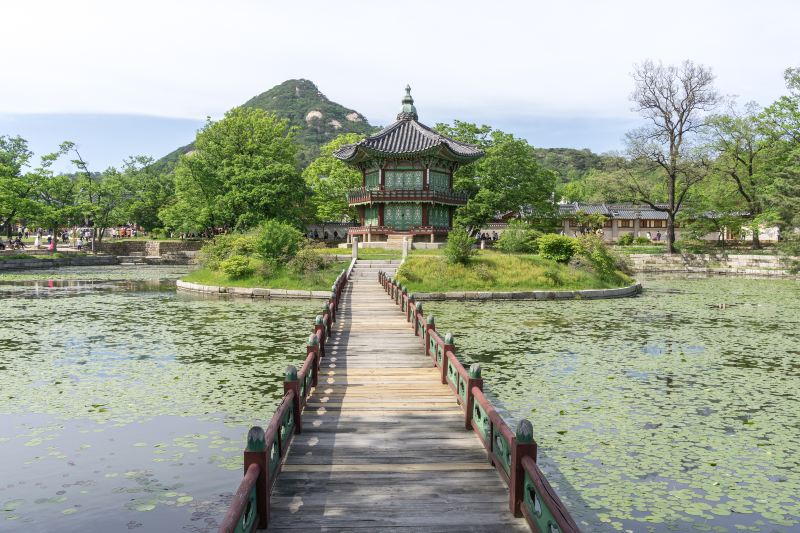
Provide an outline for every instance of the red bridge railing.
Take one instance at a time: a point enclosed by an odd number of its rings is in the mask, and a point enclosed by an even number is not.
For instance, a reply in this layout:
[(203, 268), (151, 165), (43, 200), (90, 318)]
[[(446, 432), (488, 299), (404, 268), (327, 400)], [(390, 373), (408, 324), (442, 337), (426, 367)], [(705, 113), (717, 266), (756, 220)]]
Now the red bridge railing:
[(343, 291), (352, 268), (352, 263), (350, 268), (339, 275), (331, 289), (331, 296), (325, 303), (321, 314), (316, 317), (313, 332), (308, 338), (306, 356), (299, 372), (293, 364), (287, 367), (284, 378), (284, 396), (265, 430), (257, 425), (248, 431), (247, 446), (244, 452), (244, 475), (219, 529), (219, 533), (247, 533), (268, 527), (270, 511), (270, 495), (279, 475), (282, 463), (294, 435), (302, 432), (302, 415), (310, 390), (317, 385), (321, 361), (325, 354), (325, 344), (329, 337)]
[(497, 470), (509, 489), (509, 509), (516, 516), (524, 516), (532, 531), (543, 533), (575, 533), (581, 531), (537, 465), (537, 444), (533, 437), (532, 424), (527, 420), (521, 420), (514, 432), (484, 395), (480, 365), (476, 363), (467, 370), (457, 358), (453, 335), (448, 332), (443, 338), (436, 330), (434, 316), (424, 318), (423, 307), (406, 288), (384, 273), (379, 271), (378, 280), (388, 294), (400, 308), (424, 347), (425, 352), (440, 371), (441, 383), (449, 385), (464, 413), (464, 426), (466, 430), (473, 430), (485, 448), (490, 462)]

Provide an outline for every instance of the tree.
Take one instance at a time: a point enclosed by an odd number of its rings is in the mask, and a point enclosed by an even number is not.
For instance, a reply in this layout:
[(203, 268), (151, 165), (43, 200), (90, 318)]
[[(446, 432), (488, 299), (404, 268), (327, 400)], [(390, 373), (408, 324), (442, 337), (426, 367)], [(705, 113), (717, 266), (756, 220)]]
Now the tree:
[(305, 196), (305, 190), (297, 164), (298, 147), (287, 121), (259, 109), (247, 108), (234, 108), (226, 113), (222, 120), (214, 122), (209, 119), (205, 127), (198, 133), (195, 144), (196, 150), (181, 157), (175, 171), (176, 202), (158, 214), (165, 224), (186, 232), (200, 232), (214, 228), (245, 230), (271, 218), (296, 222)]
[(125, 210), (127, 219), (138, 224), (148, 231), (158, 227), (162, 224), (157, 212), (174, 201), (174, 177), (167, 172), (162, 173), (155, 167), (153, 159), (147, 156), (140, 155), (130, 157), (123, 162), (122, 175), (126, 190), (130, 192), (130, 196), (126, 203)]
[(770, 142), (769, 150), (764, 154), (766, 159), (766, 172), (771, 174), (773, 181), (769, 197), (770, 204), (774, 206), (778, 217), (778, 223), (784, 228), (800, 227), (800, 68), (790, 68), (785, 71), (786, 84), (789, 94), (781, 97), (763, 111), (760, 117), (760, 129)]
[(528, 217), (546, 218), (554, 214), (555, 172), (540, 168), (533, 148), (525, 140), (489, 127), (456, 121), (453, 126), (437, 124), (438, 131), (455, 139), (477, 145), (485, 151), (486, 155), (478, 161), (460, 168), (454, 175), (454, 189), (468, 192), (469, 198), (467, 204), (456, 212), (456, 221), (473, 233), (500, 214), (511, 212)]
[[(675, 228), (675, 219), (689, 190), (705, 175), (703, 161), (695, 152), (693, 142), (707, 122), (705, 115), (718, 105), (720, 98), (713, 85), (714, 77), (710, 69), (687, 60), (679, 66), (664, 66), (648, 60), (636, 66), (633, 74), (635, 89), (631, 96), (636, 111), (649, 121), (649, 125), (627, 133), (628, 152), (637, 169), (629, 174), (629, 183), (639, 199), (654, 209), (667, 213), (667, 231), (668, 251), (674, 254)], [(650, 180), (643, 180), (639, 177), (652, 171), (657, 172), (661, 185)]]
[(712, 146), (716, 153), (714, 168), (724, 178), (732, 181), (738, 193), (744, 201), (744, 207), (748, 213), (752, 235), (753, 249), (761, 248), (759, 237), (760, 225), (774, 221), (776, 215), (769, 207), (768, 197), (773, 188), (774, 174), (766, 171), (764, 156), (769, 145), (769, 137), (763, 134), (759, 127), (759, 111), (756, 103), (752, 102), (746, 106), (744, 114), (739, 113), (733, 106), (728, 114), (713, 116), (710, 120)]
[(63, 174), (55, 174), (50, 167), (60, 157), (65, 154), (68, 148), (68, 143), (64, 143), (58, 152), (48, 154), (42, 157), (40, 166), (33, 173), (37, 183), (37, 208), (32, 218), (35, 223), (42, 227), (51, 229), (54, 235), (59, 228), (72, 224), (79, 221), (82, 213), (78, 201), (77, 180)]
[(349, 133), (338, 136), (320, 148), (320, 155), (301, 173), (311, 194), (310, 202), (315, 221), (322, 222), (329, 221), (356, 220), (356, 210), (348, 205), (347, 198), (347, 191), (359, 187), (362, 181), (361, 173), (356, 169), (346, 164), (333, 156), (333, 152), (345, 145), (359, 142), (364, 136), (354, 133)]
[(26, 139), (19, 137), (0, 136), (0, 229), (5, 229), (6, 235), (10, 240), (12, 233), (12, 227), (15, 220), (29, 217), (35, 209), (36, 189), (35, 175), (24, 172), (33, 154), (28, 148)]

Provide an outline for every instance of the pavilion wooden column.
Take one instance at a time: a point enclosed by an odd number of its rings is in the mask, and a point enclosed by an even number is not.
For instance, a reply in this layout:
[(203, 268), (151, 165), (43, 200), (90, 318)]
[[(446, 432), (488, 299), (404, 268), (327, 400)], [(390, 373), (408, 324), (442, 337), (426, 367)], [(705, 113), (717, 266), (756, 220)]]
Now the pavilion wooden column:
[(385, 225), (384, 212), (385, 208), (385, 204), (382, 203), (378, 205), (378, 225), (382, 227), (383, 226)]
[(429, 224), (429, 204), (423, 204), (422, 207), (422, 226), (428, 226)]

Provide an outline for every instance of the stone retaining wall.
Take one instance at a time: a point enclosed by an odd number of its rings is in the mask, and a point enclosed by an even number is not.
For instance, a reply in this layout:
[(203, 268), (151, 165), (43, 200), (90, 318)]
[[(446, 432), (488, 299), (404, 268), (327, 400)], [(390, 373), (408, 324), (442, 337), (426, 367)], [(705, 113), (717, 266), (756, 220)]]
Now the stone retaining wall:
[(179, 280), (176, 282), (177, 290), (206, 294), (207, 295), (258, 298), (290, 298), (313, 299), (328, 299), (331, 295), (331, 291), (318, 291), (298, 290), (259, 288), (244, 288), (234, 287), (212, 286), (186, 282)]
[(174, 254), (182, 252), (196, 252), (202, 247), (203, 241), (199, 240), (165, 241), (142, 239), (140, 240), (105, 240), (99, 244), (95, 243), (96, 250), (119, 256), (130, 256), (134, 254), (142, 254), (146, 256), (160, 256), (168, 254)]
[(610, 289), (583, 290), (567, 291), (526, 291), (504, 292), (484, 292), (480, 291), (472, 292), (424, 293), (415, 292), (414, 296), (417, 301), (432, 300), (469, 300), (478, 301), (501, 300), (573, 300), (617, 298), (634, 296), (640, 293), (643, 286), (637, 282), (632, 285), (626, 287)]
[(702, 273), (766, 276), (791, 276), (785, 265), (781, 256), (771, 255), (733, 255), (711, 254), (630, 254), (635, 271), (642, 272)]
[(71, 257), (40, 259), (33, 258), (29, 259), (12, 259), (0, 261), (0, 271), (5, 271), (37, 269), (71, 266), (96, 266), (113, 265), (118, 263), (117, 257), (112, 256), (78, 256)]

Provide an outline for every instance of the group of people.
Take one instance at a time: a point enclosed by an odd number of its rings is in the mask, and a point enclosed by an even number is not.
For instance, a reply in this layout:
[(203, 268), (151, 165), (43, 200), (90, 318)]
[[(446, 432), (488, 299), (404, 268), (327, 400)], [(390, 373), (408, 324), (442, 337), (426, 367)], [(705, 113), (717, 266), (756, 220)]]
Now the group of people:
[(496, 241), (499, 239), (499, 235), (497, 231), (495, 231), (490, 234), (488, 232), (484, 232), (478, 235), (477, 240), (480, 241)]

